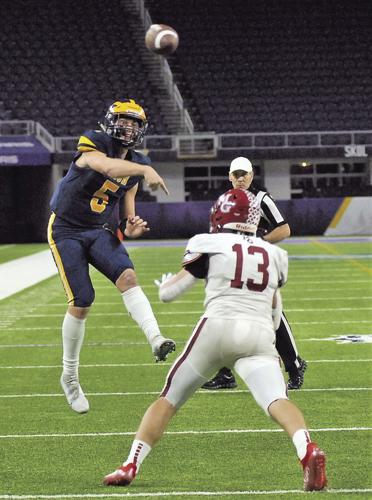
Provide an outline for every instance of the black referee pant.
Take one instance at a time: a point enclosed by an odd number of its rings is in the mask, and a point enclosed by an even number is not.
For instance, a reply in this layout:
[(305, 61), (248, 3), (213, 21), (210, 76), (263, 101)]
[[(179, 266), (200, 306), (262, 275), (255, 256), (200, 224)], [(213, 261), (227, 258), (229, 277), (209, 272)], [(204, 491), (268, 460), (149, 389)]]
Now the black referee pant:
[(281, 322), (276, 332), (276, 348), (284, 364), (286, 372), (290, 372), (296, 370), (299, 366), (299, 358), (297, 349), (291, 328), (283, 311), (281, 318)]

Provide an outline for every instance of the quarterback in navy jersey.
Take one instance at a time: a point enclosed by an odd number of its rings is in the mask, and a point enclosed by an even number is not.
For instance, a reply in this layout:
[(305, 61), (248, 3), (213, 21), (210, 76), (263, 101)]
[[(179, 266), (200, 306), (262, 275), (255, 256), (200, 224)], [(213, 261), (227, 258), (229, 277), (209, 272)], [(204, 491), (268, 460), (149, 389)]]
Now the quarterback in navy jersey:
[[(134, 188), (135, 192), (142, 176), (137, 175), (120, 177), (109, 177), (91, 168), (82, 168), (76, 164), (83, 153), (96, 151), (104, 154), (109, 158), (123, 158), (123, 148), (118, 140), (108, 135), (102, 130), (90, 130), (83, 133), (79, 140), (75, 156), (66, 175), (59, 183), (51, 201), (51, 209), (57, 216), (73, 225), (84, 227), (100, 227), (109, 220), (115, 206), (119, 200), (123, 200), (127, 192)], [(128, 149), (124, 158), (128, 161), (137, 163), (144, 166), (151, 165), (149, 158), (140, 152)]]
[(67, 174), (59, 183), (50, 203), (52, 212), (48, 227), (48, 241), (67, 296), (68, 307), (62, 326), (63, 350), (63, 368), (61, 384), (69, 404), (74, 411), (85, 414), (89, 409), (89, 404), (80, 385), (78, 372), (80, 351), (83, 343), (86, 319), (95, 295), (89, 273), (89, 264), (93, 266), (111, 281), (118, 289), (129, 314), (138, 324), (145, 334), (157, 361), (163, 361), (175, 347), (174, 340), (163, 338), (149, 302), (138, 284), (133, 264), (124, 246), (114, 233), (106, 228), (112, 217), (112, 213), (119, 203), (123, 203), (123, 209), (126, 219), (124, 234), (126, 238), (137, 238), (149, 230), (147, 223), (135, 212), (135, 197), (141, 177), (152, 190), (160, 188), (169, 193), (163, 180), (151, 166), (149, 157), (132, 149), (141, 143), (147, 128), (147, 119), (142, 107), (132, 99), (114, 102), (109, 108), (99, 130), (85, 131), (78, 141), (77, 150)]
[[(261, 210), (261, 218), (258, 227), (258, 234), (266, 241), (273, 243), (279, 242), (290, 236), (290, 229), (289, 225), (279, 210), (275, 202), (268, 192), (251, 187), (254, 175), (252, 164), (246, 157), (237, 157), (231, 162), (229, 172), (229, 179), (233, 187), (248, 190), (254, 194)], [(287, 387), (290, 390), (300, 389), (303, 383), (304, 373), (307, 367), (307, 363), (299, 356), (291, 328), (284, 313), (282, 313), (281, 321), (276, 331), (276, 347), (282, 359), (289, 376)], [(234, 375), (230, 369), (226, 368), (222, 368), (215, 377), (202, 386), (203, 388), (213, 390), (232, 388), (237, 386)]]

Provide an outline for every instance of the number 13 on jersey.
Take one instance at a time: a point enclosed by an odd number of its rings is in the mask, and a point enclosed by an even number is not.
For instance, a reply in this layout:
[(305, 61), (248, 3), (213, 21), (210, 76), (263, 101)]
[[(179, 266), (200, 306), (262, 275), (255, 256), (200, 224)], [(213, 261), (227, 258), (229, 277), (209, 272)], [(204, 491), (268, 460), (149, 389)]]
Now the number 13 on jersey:
[(259, 292), (263, 292), (267, 287), (269, 280), (268, 265), (269, 267), (269, 257), (267, 252), (264, 248), (256, 246), (250, 246), (244, 249), (241, 244), (236, 244), (232, 246), (232, 250), (236, 253), (236, 258), (235, 275), (233, 280), (231, 280), (231, 287), (241, 289), (244, 283), (242, 280), (242, 272), (244, 261), (244, 252), (246, 251), (248, 255), (260, 254), (262, 257), (262, 262), (257, 264), (257, 270), (261, 275), (261, 281), (256, 283), (253, 279), (249, 278), (246, 283), (248, 290)]

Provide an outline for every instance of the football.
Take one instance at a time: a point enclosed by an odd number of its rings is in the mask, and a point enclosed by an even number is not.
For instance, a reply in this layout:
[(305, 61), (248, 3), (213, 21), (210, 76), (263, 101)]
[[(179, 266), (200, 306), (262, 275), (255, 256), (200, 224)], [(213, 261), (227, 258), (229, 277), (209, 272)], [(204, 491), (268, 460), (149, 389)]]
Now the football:
[(177, 32), (171, 27), (167, 25), (161, 24), (154, 24), (149, 27), (146, 33), (145, 38), (145, 43), (147, 48), (151, 51), (155, 53), (167, 56), (171, 54), (177, 49), (179, 42), (179, 37)]

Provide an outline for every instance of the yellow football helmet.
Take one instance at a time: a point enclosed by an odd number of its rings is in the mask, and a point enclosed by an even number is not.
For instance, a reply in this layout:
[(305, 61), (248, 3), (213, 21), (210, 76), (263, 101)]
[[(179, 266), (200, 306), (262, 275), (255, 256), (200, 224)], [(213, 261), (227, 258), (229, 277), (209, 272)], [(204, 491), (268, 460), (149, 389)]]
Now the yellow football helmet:
[(147, 119), (143, 108), (132, 99), (120, 101), (114, 102), (109, 108), (101, 125), (102, 129), (110, 136), (121, 141), (122, 145), (125, 147), (131, 148), (138, 145), (142, 142), (148, 126)]

